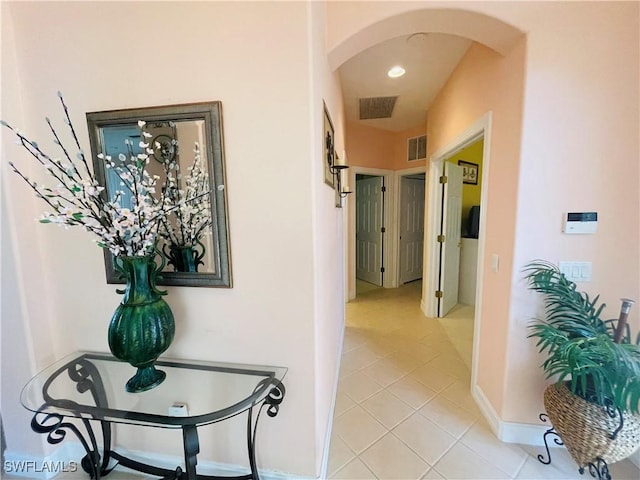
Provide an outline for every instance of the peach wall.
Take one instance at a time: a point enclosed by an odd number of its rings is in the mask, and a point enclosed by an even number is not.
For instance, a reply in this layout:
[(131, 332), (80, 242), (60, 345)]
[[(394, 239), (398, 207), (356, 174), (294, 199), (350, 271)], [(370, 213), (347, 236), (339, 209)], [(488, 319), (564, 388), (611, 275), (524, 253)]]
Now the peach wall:
[[(548, 6), (549, 17), (530, 31), (522, 144), (522, 168), (519, 185), (512, 300), (509, 328), (509, 348), (503, 417), (508, 420), (536, 422), (535, 412), (541, 409), (540, 394), (546, 383), (538, 367), (541, 361), (531, 342), (523, 343), (526, 321), (535, 315), (537, 302), (522, 286), (520, 268), (531, 259), (545, 258), (555, 262), (566, 260), (592, 261), (593, 281), (578, 286), (592, 295), (599, 294), (606, 305), (604, 318), (618, 318), (620, 296), (640, 300), (640, 160), (640, 37), (640, 4), (636, 2), (596, 2), (581, 4), (558, 2)], [(595, 211), (599, 213), (598, 232), (593, 235), (566, 235), (561, 233), (563, 215), (569, 211)], [(636, 303), (629, 316), (636, 332), (640, 326), (640, 309)]]
[(428, 156), (446, 145), (461, 132), (488, 111), (492, 111), (492, 137), (484, 141), (490, 141), (491, 159), (489, 176), (487, 214), (485, 237), (486, 252), (500, 256), (500, 272), (492, 273), (489, 265), (485, 265), (483, 281), (484, 285), (479, 346), (478, 384), (496, 410), (500, 412), (502, 408), (502, 387), (505, 371), (494, 366), (506, 364), (507, 328), (516, 209), (518, 164), (522, 98), (524, 75), (525, 42), (521, 41), (506, 58), (479, 44), (473, 44), (437, 97), (428, 114)]
[(394, 136), (394, 158), (392, 166), (392, 170), (399, 170), (423, 166), (426, 164), (426, 160), (421, 160), (407, 161), (407, 142), (409, 138), (424, 135), (426, 134), (427, 129), (426, 125), (421, 125), (405, 131), (396, 133)]
[(395, 136), (393, 132), (379, 129), (363, 125), (353, 122), (348, 122), (346, 131), (347, 145), (346, 151), (348, 164), (351, 166), (356, 166), (383, 169), (390, 169), (393, 165), (395, 154)]
[(356, 166), (381, 169), (396, 170), (424, 166), (426, 160), (407, 161), (407, 138), (423, 135), (426, 131), (426, 126), (418, 126), (402, 132), (394, 132), (363, 125), (356, 122), (348, 122), (346, 131), (347, 145), (346, 149), (349, 166)]
[[(525, 331), (526, 322), (536, 313), (539, 305), (523, 285), (521, 269), (529, 260), (540, 257), (550, 260), (592, 260), (595, 278), (583, 287), (592, 293), (599, 292), (612, 309), (610, 316), (615, 317), (620, 295), (640, 298), (640, 271), (638, 195), (639, 143), (639, 4), (635, 2), (501, 2), (439, 1), (391, 2), (331, 2), (328, 40), (335, 67), (349, 55), (384, 39), (414, 31), (472, 32), (476, 39), (507, 55), (487, 78), (505, 86), (514, 105), (499, 96), (495, 102), (513, 113), (511, 120), (494, 121), (489, 196), (492, 207), (487, 213), (488, 232), (495, 232), (487, 243), (485, 266), (492, 253), (500, 254), (500, 272), (485, 274), (483, 304), (491, 306), (481, 314), (493, 330), (482, 333), (481, 362), (486, 370), (480, 376), (483, 390), (502, 421), (536, 423), (545, 382), (538, 366), (541, 360)], [(567, 236), (560, 233), (563, 211), (597, 210), (601, 213), (598, 234), (590, 236)], [(442, 125), (429, 124), (431, 153), (437, 131), (443, 143), (478, 117), (450, 110)], [(462, 95), (446, 100), (466, 112), (484, 100)], [(469, 21), (476, 13), (478, 25), (485, 16), (502, 23), (501, 28), (478, 35), (479, 26)], [(511, 50), (518, 31), (527, 33), (527, 41)], [(493, 82), (468, 87), (474, 92), (481, 87), (493, 93)], [(639, 308), (632, 310), (632, 324), (639, 325)], [(514, 96), (514, 87), (525, 84), (521, 94)], [(493, 158), (502, 158), (500, 168), (493, 163)], [(511, 84), (508, 79), (521, 68)], [(484, 106), (497, 111), (493, 103)], [(499, 36), (507, 42), (494, 42)]]

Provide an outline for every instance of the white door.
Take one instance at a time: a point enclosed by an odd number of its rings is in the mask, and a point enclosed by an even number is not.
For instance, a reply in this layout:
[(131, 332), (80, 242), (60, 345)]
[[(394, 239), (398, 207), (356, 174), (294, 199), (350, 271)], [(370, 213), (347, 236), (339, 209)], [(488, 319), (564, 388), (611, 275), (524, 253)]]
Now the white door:
[(356, 185), (356, 278), (381, 286), (383, 282), (383, 210), (384, 206), (383, 199), (383, 177), (370, 177), (357, 180)]
[(458, 291), (460, 256), (461, 232), (462, 189), (463, 185), (462, 176), (463, 168), (445, 161), (444, 165), (447, 181), (443, 185), (442, 228), (441, 233), (444, 237), (441, 243), (440, 268), (440, 284), (439, 289), (443, 294), (439, 300), (438, 317), (444, 317), (458, 302)]
[(399, 245), (400, 257), (399, 263), (400, 267), (400, 284), (416, 280), (422, 278), (423, 267), (424, 233), (425, 183), (424, 174), (420, 176), (401, 176), (401, 192)]

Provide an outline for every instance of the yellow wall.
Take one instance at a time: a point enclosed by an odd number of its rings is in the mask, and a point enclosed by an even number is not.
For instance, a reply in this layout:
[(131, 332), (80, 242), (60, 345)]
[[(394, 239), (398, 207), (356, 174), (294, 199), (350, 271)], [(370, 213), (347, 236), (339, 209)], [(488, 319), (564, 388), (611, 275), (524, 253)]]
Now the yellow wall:
[(445, 160), (457, 165), (459, 160), (477, 164), (478, 166), (478, 181), (477, 185), (463, 183), (462, 216), (462, 221), (464, 226), (470, 209), (473, 205), (480, 205), (482, 182), (482, 165), (483, 157), (484, 139), (480, 139), (471, 145), (465, 148), (451, 157)]

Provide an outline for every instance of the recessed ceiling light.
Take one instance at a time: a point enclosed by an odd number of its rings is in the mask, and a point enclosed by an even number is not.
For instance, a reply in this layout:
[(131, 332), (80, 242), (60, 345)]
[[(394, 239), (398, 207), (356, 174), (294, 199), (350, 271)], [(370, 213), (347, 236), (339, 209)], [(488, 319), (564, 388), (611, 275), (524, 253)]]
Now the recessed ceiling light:
[(391, 78), (397, 78), (403, 76), (406, 72), (404, 68), (398, 65), (393, 67), (388, 71), (387, 75)]

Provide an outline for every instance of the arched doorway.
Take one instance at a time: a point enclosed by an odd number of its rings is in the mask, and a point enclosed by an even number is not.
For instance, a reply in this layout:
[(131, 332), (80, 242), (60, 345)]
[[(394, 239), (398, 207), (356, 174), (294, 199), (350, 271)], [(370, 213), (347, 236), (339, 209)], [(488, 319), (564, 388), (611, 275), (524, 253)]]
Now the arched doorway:
[[(486, 144), (486, 157), (498, 153), (497, 161), (492, 162), (492, 168), (486, 172), (486, 181), (500, 192), (493, 196), (482, 211), (485, 224), (487, 216), (494, 219), (491, 225), (480, 225), (484, 232), (497, 225), (499, 231), (512, 230), (515, 224), (515, 210), (508, 215), (501, 211), (505, 201), (515, 203), (517, 196), (517, 171), (521, 128), (521, 107), (523, 92), (525, 39), (523, 32), (495, 18), (476, 12), (446, 9), (424, 9), (409, 11), (386, 17), (384, 12), (375, 18), (369, 14), (368, 24), (349, 32), (341, 31), (343, 40), (335, 43), (329, 52), (329, 64), (336, 69), (354, 55), (388, 39), (417, 32), (437, 32), (467, 37), (475, 42), (464, 67), (456, 70), (455, 85), (446, 84), (448, 98), (442, 98), (437, 106), (437, 114), (429, 115), (428, 128), (427, 174), (442, 149), (452, 149), (451, 144), (491, 111), (497, 127), (481, 128)], [(493, 308), (495, 294), (498, 290), (502, 310), (509, 310), (509, 286), (499, 282), (485, 269), (481, 275), (490, 282), (480, 283), (478, 301), (482, 307), (476, 309), (472, 390), (483, 411), (495, 410), (487, 398), (496, 398), (502, 394), (499, 377), (504, 374), (503, 365), (492, 363), (497, 351), (506, 354), (506, 332), (501, 332), (497, 337), (488, 324), (482, 325), (483, 308)], [(487, 253), (505, 251), (505, 256), (512, 255), (514, 239), (507, 239), (508, 244), (496, 234), (478, 256), (478, 265), (485, 265)], [(479, 375), (483, 364), (488, 372), (490, 364), (494, 372), (490, 383), (491, 395), (485, 394), (480, 386), (483, 382)], [(423, 311), (427, 311), (425, 300), (434, 288), (426, 283), (423, 292)], [(502, 258), (502, 263), (507, 271), (511, 258)], [(427, 228), (425, 242), (436, 235)], [(478, 84), (484, 84), (488, 91), (478, 90)], [(502, 94), (510, 101), (496, 100)], [(348, 258), (353, 258), (353, 252), (349, 251)], [(493, 352), (486, 351), (490, 344)]]

